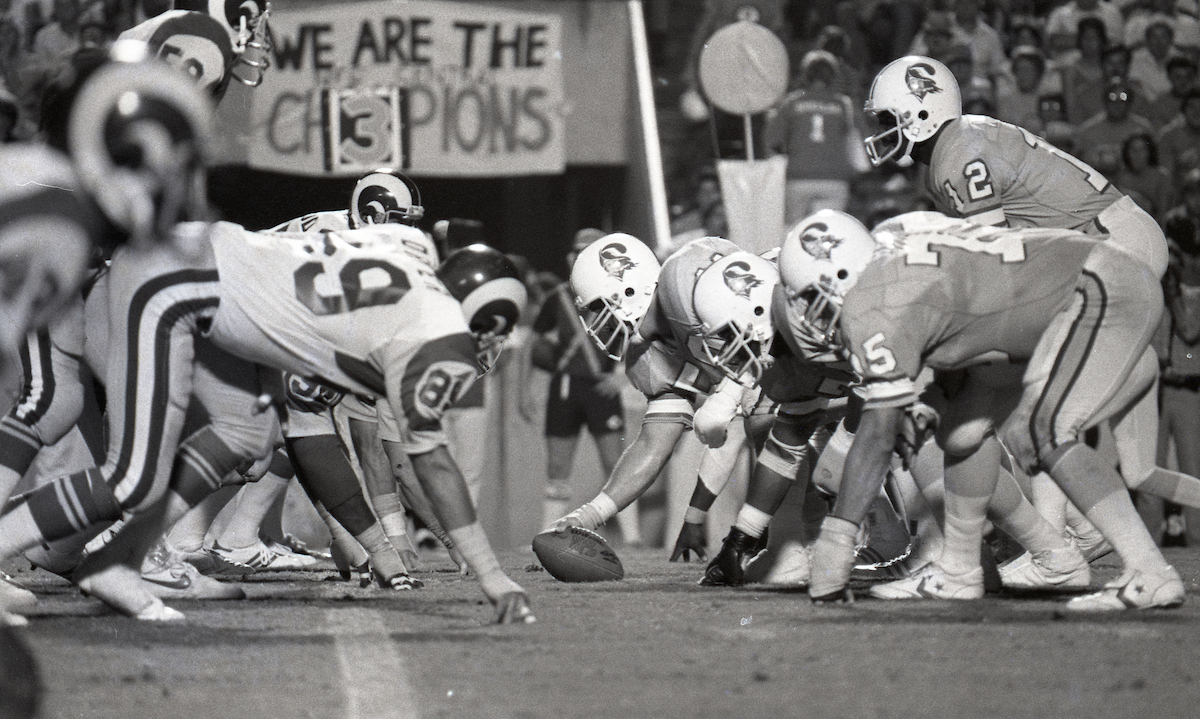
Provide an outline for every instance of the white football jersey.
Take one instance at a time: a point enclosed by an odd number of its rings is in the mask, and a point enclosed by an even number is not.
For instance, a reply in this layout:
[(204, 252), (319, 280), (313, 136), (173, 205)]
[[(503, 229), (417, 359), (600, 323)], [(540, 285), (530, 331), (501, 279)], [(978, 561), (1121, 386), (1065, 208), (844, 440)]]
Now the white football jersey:
[(378, 228), (314, 234), (254, 233), (232, 223), (220, 222), (212, 226), (211, 237), (220, 276), (220, 301), (209, 336), (221, 347), (247, 359), (287, 371), (341, 390), (386, 399), (410, 433), (407, 451), (428, 451), (430, 441), (440, 442), (440, 416), (482, 372), (459, 302), (451, 297), (430, 268), (418, 262), (385, 238)]
[[(436, 269), (439, 261), (436, 248), (431, 238), (418, 228), (407, 225), (388, 223), (368, 226), (359, 229), (364, 232), (373, 231), (380, 234), (381, 239), (394, 243), (398, 248), (429, 267)], [(267, 231), (279, 233), (305, 233), (336, 232), (350, 229), (349, 212), (336, 210), (310, 213), (281, 224)]]

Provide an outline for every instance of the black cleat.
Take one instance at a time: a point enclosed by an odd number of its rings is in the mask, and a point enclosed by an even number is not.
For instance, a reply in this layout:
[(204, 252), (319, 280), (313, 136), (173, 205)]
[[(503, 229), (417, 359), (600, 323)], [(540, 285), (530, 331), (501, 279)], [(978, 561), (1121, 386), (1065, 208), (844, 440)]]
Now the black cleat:
[(747, 560), (754, 555), (753, 548), (757, 541), (736, 527), (731, 527), (731, 531), (724, 540), (720, 550), (707, 566), (704, 575), (698, 583), (702, 586), (740, 586), (744, 584), (744, 567)]

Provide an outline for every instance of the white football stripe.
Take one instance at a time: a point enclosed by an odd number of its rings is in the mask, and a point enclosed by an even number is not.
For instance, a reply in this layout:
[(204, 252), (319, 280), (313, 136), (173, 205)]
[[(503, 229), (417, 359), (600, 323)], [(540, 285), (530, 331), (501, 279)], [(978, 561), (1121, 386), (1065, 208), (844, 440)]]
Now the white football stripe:
[(346, 719), (418, 719), (417, 696), (410, 683), (405, 661), (390, 638), (379, 611), (365, 609), (333, 609), (326, 612), (328, 631), (332, 635), (347, 701)]

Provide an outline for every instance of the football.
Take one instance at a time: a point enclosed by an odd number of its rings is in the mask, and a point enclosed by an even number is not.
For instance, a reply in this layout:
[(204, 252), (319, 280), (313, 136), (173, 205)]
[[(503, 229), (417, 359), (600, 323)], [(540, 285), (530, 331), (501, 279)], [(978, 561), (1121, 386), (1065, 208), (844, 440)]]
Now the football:
[(603, 537), (592, 531), (578, 527), (569, 527), (565, 530), (554, 532), (544, 532), (534, 537), (532, 547), (542, 565), (550, 575), (562, 582), (589, 582), (618, 580), (624, 578), (624, 570), (620, 560)]

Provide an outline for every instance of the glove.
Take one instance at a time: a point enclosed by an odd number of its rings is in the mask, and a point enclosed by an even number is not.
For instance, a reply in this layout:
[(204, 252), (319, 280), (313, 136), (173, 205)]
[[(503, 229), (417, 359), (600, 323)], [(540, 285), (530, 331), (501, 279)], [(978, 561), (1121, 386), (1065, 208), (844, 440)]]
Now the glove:
[(491, 623), (498, 624), (531, 624), (537, 621), (530, 607), (527, 595), (523, 592), (514, 592), (505, 593), (495, 604), (495, 612)]
[(682, 526), (669, 562), (690, 562), (690, 552), (695, 552), (697, 561), (703, 561), (707, 558), (706, 551), (707, 542), (704, 524), (684, 522)]
[(695, 413), (693, 420), (693, 427), (697, 437), (702, 443), (711, 448), (718, 448), (724, 445), (729, 425), (737, 415), (740, 408), (743, 389), (740, 385), (726, 378)]

